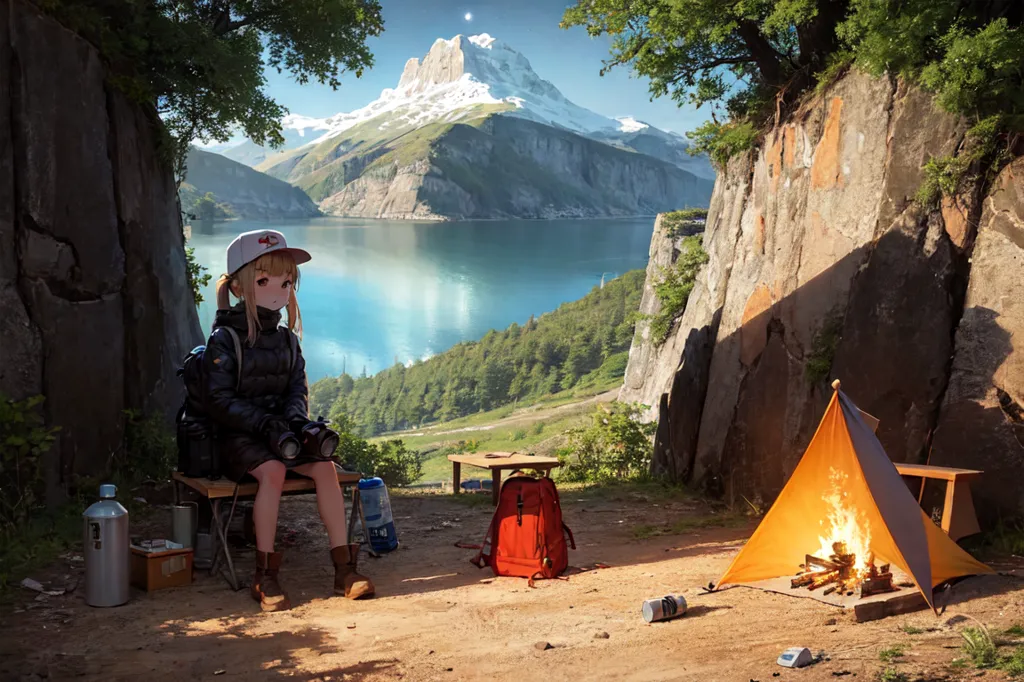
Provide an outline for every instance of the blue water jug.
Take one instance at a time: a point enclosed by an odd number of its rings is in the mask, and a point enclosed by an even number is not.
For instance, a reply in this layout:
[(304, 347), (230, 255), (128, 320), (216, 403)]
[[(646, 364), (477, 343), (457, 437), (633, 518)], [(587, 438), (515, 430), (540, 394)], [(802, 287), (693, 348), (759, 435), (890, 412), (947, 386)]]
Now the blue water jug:
[(372, 549), (379, 553), (389, 552), (398, 547), (398, 540), (386, 486), (380, 477), (359, 480), (358, 485), (369, 536), (369, 541)]

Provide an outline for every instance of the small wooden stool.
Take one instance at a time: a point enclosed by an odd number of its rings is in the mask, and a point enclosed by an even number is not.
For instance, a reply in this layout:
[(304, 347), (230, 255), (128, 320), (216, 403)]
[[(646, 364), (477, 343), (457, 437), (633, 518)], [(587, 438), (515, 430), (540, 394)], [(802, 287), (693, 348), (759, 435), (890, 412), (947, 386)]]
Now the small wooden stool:
[(937, 466), (894, 463), (901, 476), (916, 477), (922, 478), (917, 502), (922, 501), (925, 484), (928, 479), (947, 481), (941, 527), (953, 541), (980, 532), (980, 527), (977, 519), (969, 485), (970, 481), (980, 476), (983, 471), (943, 467)]

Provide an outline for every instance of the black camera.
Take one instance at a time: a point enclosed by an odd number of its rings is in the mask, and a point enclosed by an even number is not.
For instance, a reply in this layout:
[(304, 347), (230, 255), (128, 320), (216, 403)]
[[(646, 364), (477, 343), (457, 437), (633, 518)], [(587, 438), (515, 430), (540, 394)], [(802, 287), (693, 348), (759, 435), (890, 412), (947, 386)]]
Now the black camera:
[(311, 457), (325, 460), (331, 458), (339, 446), (340, 438), (338, 434), (328, 427), (328, 422), (322, 418), (316, 421), (309, 421), (297, 426), (295, 430), (299, 435), (304, 451)]

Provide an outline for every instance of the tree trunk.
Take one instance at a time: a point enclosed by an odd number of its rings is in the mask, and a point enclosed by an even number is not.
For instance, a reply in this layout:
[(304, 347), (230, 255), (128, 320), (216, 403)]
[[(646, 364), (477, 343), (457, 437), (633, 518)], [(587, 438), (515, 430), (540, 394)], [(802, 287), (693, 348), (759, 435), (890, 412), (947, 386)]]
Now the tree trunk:
[(781, 86), (784, 81), (781, 65), (781, 56), (761, 33), (757, 23), (741, 19), (738, 23), (738, 33), (750, 52), (766, 84), (777, 87)]

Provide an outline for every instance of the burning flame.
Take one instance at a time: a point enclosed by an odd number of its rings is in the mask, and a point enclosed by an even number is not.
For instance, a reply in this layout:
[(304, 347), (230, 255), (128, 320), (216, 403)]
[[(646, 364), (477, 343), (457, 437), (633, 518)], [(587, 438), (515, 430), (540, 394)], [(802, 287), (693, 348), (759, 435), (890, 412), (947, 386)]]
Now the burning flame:
[(847, 491), (848, 474), (830, 468), (831, 489), (822, 497), (828, 506), (827, 519), (820, 522), (825, 530), (825, 536), (818, 536), (821, 546), (819, 556), (826, 558), (833, 554), (833, 543), (840, 542), (845, 544), (848, 553), (855, 555), (854, 572), (857, 578), (862, 578), (874, 561), (869, 548), (871, 539), (864, 514), (850, 502)]

